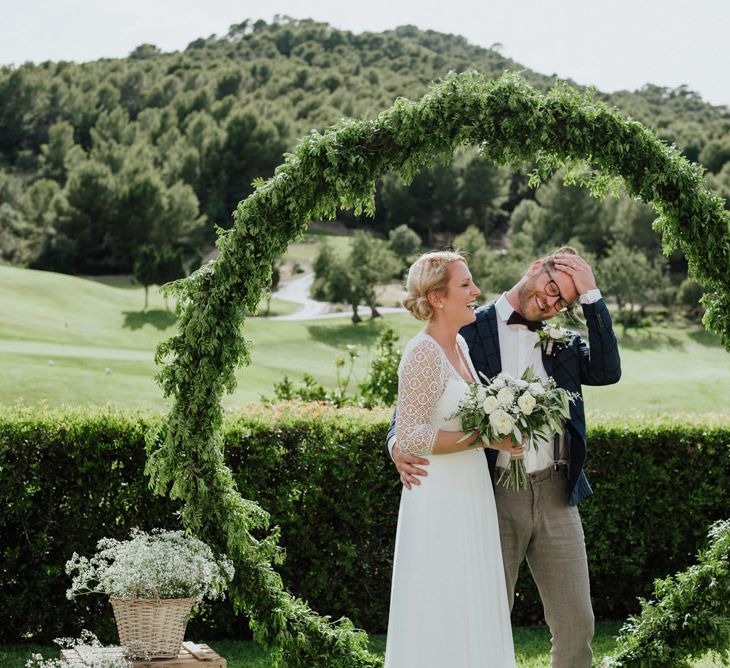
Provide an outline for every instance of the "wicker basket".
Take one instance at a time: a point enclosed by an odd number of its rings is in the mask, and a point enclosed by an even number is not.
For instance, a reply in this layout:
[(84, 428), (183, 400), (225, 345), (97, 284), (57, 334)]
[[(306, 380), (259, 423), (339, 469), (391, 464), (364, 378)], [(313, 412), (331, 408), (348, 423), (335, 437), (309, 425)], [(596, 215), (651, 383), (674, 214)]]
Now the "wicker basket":
[(120, 642), (123, 647), (128, 647), (133, 643), (135, 648), (144, 646), (151, 659), (177, 657), (183, 640), (188, 619), (195, 600), (191, 598), (171, 599), (124, 599), (111, 597), (110, 600), (116, 621)]

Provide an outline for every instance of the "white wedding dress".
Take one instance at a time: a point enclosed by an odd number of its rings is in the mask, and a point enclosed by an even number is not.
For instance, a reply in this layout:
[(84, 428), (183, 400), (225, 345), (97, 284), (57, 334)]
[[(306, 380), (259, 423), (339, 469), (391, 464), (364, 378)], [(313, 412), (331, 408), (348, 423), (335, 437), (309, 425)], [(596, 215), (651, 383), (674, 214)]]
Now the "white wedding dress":
[[(451, 419), (469, 386), (448, 360), (439, 344), (423, 331), (409, 342), (404, 352), (399, 371), (399, 391), (397, 415), (397, 444), (402, 451), (429, 456), (428, 474), (419, 485), (402, 491), (397, 528), (385, 664), (385, 668), (507, 668), (515, 666), (512, 634), (493, 491), (486, 458), (481, 448), (450, 454), (430, 455), (438, 429), (461, 431), (460, 418)], [(477, 378), (464, 340), (459, 336), (457, 341), (473, 376)]]

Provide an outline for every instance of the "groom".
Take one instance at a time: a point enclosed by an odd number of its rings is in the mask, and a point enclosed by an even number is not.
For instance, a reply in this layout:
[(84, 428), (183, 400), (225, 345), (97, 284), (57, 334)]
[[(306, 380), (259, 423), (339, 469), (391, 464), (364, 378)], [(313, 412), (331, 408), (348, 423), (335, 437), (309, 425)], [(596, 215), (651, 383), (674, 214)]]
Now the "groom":
[[(590, 668), (594, 625), (584, 536), (577, 504), (593, 493), (582, 468), (586, 457), (586, 428), (582, 396), (570, 406), (570, 416), (563, 433), (526, 451), (524, 459), (528, 482), (526, 491), (511, 491), (501, 484), (495, 484), (495, 495), (508, 596), (511, 609), (520, 564), (526, 558), (540, 595), (546, 619), (552, 634), (552, 668)], [(519, 282), (495, 301), (477, 309), (475, 322), (462, 328), (475, 368), (489, 379), (503, 371), (517, 377), (530, 365), (541, 378), (552, 377), (560, 388), (579, 393), (582, 385), (606, 385), (618, 382), (621, 374), (619, 352), (609, 313), (597, 287), (591, 267), (569, 246), (532, 263)], [(544, 321), (580, 302), (588, 329), (588, 346), (576, 332), (567, 332), (555, 342), (539, 346), (538, 330), (544, 328)], [(400, 452), (395, 441), (395, 415), (388, 434), (388, 446), (404, 486), (420, 485), (419, 476), (427, 476), (428, 459)], [(492, 449), (485, 450), (494, 482), (509, 464), (509, 455)]]

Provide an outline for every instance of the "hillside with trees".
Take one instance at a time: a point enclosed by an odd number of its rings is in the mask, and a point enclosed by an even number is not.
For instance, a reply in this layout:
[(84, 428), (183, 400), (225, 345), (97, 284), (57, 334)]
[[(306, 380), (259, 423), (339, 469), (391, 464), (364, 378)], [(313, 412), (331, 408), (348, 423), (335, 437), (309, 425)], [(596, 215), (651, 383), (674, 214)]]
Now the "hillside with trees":
[[(555, 84), (555, 78), (529, 71), (500, 54), (498, 44), (488, 50), (468, 43), (464, 38), (405, 26), (387, 32), (358, 34), (334, 29), (326, 24), (277, 16), (271, 23), (243, 21), (222, 37), (197, 38), (181, 52), (163, 53), (150, 43), (139, 46), (125, 59), (105, 59), (87, 63), (53, 62), (0, 68), (0, 259), (14, 264), (75, 274), (129, 273), (143, 264), (150, 245), (163, 254), (181, 256), (186, 270), (196, 269), (204, 252), (214, 243), (216, 227), (228, 228), (236, 203), (251, 192), (253, 179), (269, 177), (301, 135), (322, 130), (342, 117), (371, 118), (402, 96), (416, 99), (449, 70), (475, 69), (493, 78), (507, 70), (519, 72), (541, 91)], [(621, 266), (639, 254), (649, 290), (660, 302), (686, 278), (683, 257), (672, 257), (668, 263), (662, 258), (650, 208), (621, 196), (600, 203), (578, 186), (563, 186), (560, 173), (537, 192), (528, 187), (528, 175), (500, 169), (465, 148), (450, 164), (423, 171), (406, 187), (395, 174), (385, 174), (378, 185), (376, 218), (372, 222), (343, 211), (340, 219), (350, 227), (365, 227), (382, 237), (405, 224), (430, 247), (444, 245), (463, 233), (472, 245), (482, 236), (486, 249), (478, 249), (497, 282), (509, 280), (528, 257), (567, 240), (610, 268), (618, 283), (626, 276)], [(654, 129), (660, 137), (706, 167), (708, 183), (727, 199), (730, 193), (730, 109), (710, 105), (685, 87), (673, 90), (647, 85), (640, 91), (593, 95)]]

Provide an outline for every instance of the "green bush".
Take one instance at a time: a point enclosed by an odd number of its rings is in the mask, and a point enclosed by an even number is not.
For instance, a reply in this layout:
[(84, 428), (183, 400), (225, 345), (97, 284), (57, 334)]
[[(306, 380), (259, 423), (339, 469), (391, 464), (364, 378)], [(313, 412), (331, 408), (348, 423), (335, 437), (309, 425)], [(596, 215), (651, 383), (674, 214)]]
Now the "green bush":
[(700, 301), (703, 295), (704, 289), (700, 283), (690, 278), (686, 278), (682, 282), (677, 292), (676, 298), (676, 302), (690, 318), (701, 319), (703, 311)]
[(392, 326), (386, 325), (381, 329), (376, 346), (376, 350), (365, 379), (352, 394), (347, 393), (354, 369), (354, 363), (359, 354), (358, 346), (346, 345), (349, 361), (339, 355), (335, 360), (337, 381), (335, 389), (328, 389), (320, 383), (309, 373), (304, 374), (298, 387), (287, 375), (273, 386), (274, 397), (260, 396), (262, 403), (268, 406), (276, 403), (296, 401), (311, 402), (321, 402), (340, 408), (346, 406), (357, 406), (366, 408), (387, 407), (395, 404), (398, 390), (398, 370), (402, 353), (398, 345), (399, 338)]
[(641, 616), (630, 618), (621, 631), (619, 650), (612, 660), (606, 662), (606, 666), (643, 666), (655, 668), (689, 668), (688, 658), (699, 658), (709, 650), (713, 650), (723, 658), (726, 666), (730, 657), (730, 519), (714, 524), (709, 533), (710, 544), (708, 549), (700, 553), (697, 564), (682, 572), (655, 583), (654, 601), (642, 601)]
[[(175, 507), (166, 499), (152, 499), (142, 472), (145, 464), (144, 434), (149, 425), (148, 420), (132, 414), (106, 413), (39, 414), (27, 409), (2, 413), (0, 420), (0, 608), (3, 614), (0, 642), (16, 642), (22, 638), (48, 639), (62, 635), (69, 636), (80, 627), (98, 630), (102, 636), (109, 631), (109, 604), (100, 597), (90, 597), (77, 604), (66, 601), (65, 592), (70, 582), (64, 571), (65, 561), (76, 551), (85, 554), (94, 553), (97, 539), (107, 535), (122, 539), (132, 525), (148, 530), (155, 526), (181, 528), (174, 517)], [(100, 617), (107, 617), (101, 630), (94, 621)]]
[[(110, 606), (99, 596), (72, 603), (64, 597), (69, 583), (62, 566), (74, 551), (90, 554), (100, 536), (126, 537), (130, 528), (180, 528), (176, 505), (168, 499), (151, 495), (144, 473), (144, 433), (158, 417), (130, 412), (41, 412), (28, 409), (0, 409), (0, 610), (4, 610), (0, 643), (75, 635), (82, 626), (95, 630), (103, 640), (114, 640)], [(257, 499), (280, 528), (287, 559), (279, 569), (295, 594), (308, 601), (313, 608), (336, 618), (343, 614), (371, 632), (383, 632), (387, 621), (393, 545), (400, 492), (399, 483), (383, 446), (390, 412), (332, 408), (316, 404), (291, 404), (228, 415), (225, 429), (226, 457), (243, 497)], [(618, 424), (594, 420), (589, 432), (588, 475), (596, 494), (580, 506), (586, 533), (595, 610), (600, 618), (617, 619), (639, 610), (637, 596), (650, 596), (654, 579), (685, 569), (703, 544), (709, 524), (730, 516), (729, 461), (730, 424), (721, 421)], [(224, 603), (207, 608), (192, 622), (191, 635), (245, 637), (248, 624)], [(541, 620), (541, 605), (526, 571), (520, 581), (513, 620), (522, 623)]]

